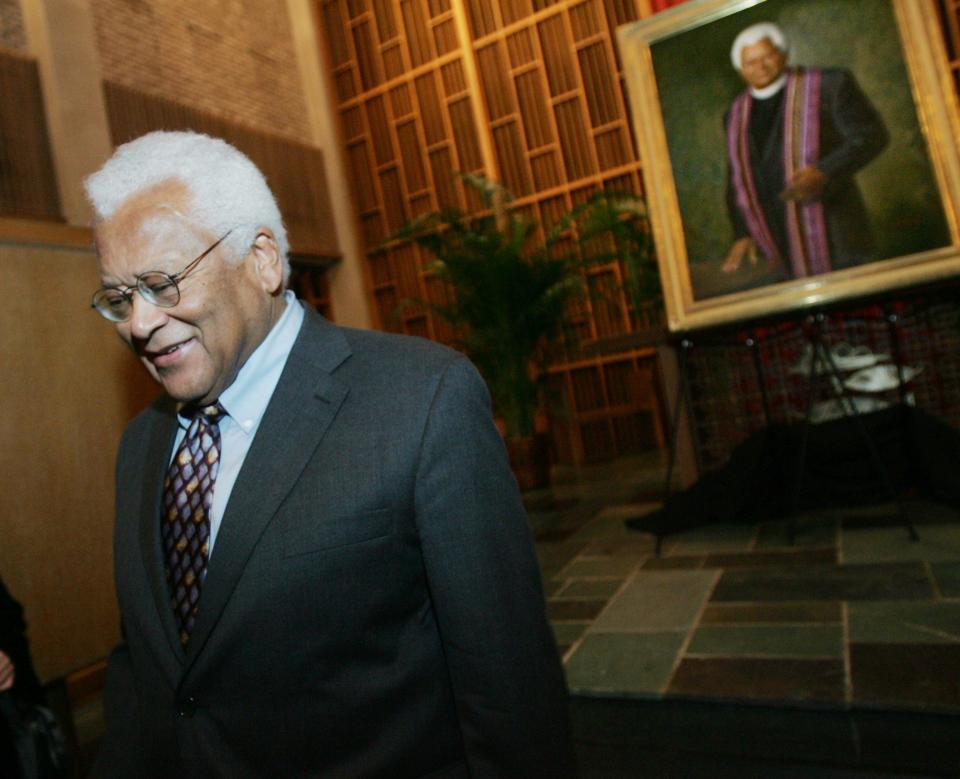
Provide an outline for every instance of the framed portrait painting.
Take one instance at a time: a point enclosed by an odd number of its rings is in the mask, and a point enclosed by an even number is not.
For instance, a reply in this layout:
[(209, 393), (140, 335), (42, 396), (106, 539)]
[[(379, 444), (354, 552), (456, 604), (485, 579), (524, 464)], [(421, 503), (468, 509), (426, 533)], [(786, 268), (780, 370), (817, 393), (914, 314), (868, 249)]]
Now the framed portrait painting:
[(934, 4), (912, 0), (692, 0), (668, 11), (620, 28), (618, 35), (671, 331), (686, 331), (823, 306), (960, 274), (960, 164), (957, 102)]

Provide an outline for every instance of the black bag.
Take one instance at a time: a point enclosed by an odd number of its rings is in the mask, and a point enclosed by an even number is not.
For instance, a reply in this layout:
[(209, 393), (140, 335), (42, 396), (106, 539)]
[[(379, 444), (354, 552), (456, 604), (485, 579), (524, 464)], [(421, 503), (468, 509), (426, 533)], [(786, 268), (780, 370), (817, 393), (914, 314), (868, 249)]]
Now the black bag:
[(50, 709), (38, 704), (19, 705), (10, 693), (2, 693), (0, 697), (0, 711), (12, 737), (20, 769), (20, 779), (58, 779), (65, 776), (68, 767), (69, 753), (66, 737), (61, 726)]

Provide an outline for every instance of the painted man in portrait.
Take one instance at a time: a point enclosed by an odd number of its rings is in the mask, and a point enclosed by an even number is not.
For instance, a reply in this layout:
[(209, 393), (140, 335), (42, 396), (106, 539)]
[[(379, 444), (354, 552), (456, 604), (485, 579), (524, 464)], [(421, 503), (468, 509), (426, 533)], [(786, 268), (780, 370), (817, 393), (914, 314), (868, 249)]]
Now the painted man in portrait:
[(762, 23), (749, 26), (734, 39), (730, 59), (748, 86), (734, 101), (724, 118), (728, 157), (727, 203), (736, 238), (721, 267), (725, 273), (737, 273), (745, 259), (753, 266), (762, 260), (785, 278), (804, 278), (877, 259), (865, 205), (854, 174), (874, 159), (885, 148), (889, 137), (883, 121), (848, 70), (787, 67), (788, 40), (777, 24)]

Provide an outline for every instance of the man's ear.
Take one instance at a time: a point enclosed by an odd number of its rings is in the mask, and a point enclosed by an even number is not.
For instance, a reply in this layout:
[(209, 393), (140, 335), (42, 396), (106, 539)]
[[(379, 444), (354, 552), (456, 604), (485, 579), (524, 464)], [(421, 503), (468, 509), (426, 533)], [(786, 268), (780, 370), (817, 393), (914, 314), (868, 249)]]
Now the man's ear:
[(258, 229), (251, 251), (253, 255), (254, 267), (259, 283), (264, 291), (271, 295), (281, 293), (283, 286), (283, 263), (279, 248), (272, 232), (268, 227), (262, 227)]

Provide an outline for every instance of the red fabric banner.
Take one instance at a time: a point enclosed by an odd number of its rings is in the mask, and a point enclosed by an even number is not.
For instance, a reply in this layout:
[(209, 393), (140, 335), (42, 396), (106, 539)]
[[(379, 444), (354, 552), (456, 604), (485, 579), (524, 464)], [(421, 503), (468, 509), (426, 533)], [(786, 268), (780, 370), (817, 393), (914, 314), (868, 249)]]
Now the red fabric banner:
[(686, 0), (651, 0), (651, 10), (655, 13), (665, 10), (670, 7), (678, 5)]

